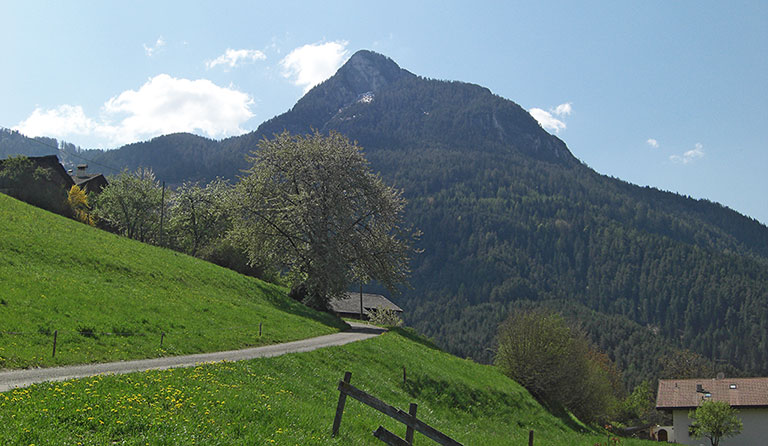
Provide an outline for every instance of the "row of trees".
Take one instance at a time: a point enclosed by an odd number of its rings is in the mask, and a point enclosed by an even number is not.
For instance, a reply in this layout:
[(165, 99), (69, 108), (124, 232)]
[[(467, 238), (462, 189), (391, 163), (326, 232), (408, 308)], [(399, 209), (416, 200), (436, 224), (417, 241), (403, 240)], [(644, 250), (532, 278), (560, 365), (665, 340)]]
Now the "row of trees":
[(141, 168), (134, 172), (125, 171), (111, 178), (110, 183), (94, 201), (94, 215), (102, 225), (123, 235), (144, 242), (167, 246), (194, 255), (199, 255), (206, 249), (212, 249), (212, 245), (218, 237), (224, 235), (229, 228), (229, 222), (225, 211), (232, 188), (227, 182), (217, 180), (202, 186), (197, 183), (185, 183), (174, 191), (165, 191), (151, 169)]
[(329, 299), (342, 295), (351, 282), (376, 280), (394, 292), (408, 277), (412, 230), (401, 223), (405, 202), (399, 191), (387, 185), (372, 172), (359, 147), (338, 134), (299, 136), (284, 133), (271, 140), (264, 140), (249, 159), (252, 166), (237, 185), (218, 179), (207, 184), (185, 183), (174, 191), (165, 191), (150, 169), (118, 174), (95, 200), (93, 214), (105, 227), (131, 238), (176, 249), (246, 273), (273, 279), (282, 276), (299, 291), (302, 301), (315, 308), (326, 309)]

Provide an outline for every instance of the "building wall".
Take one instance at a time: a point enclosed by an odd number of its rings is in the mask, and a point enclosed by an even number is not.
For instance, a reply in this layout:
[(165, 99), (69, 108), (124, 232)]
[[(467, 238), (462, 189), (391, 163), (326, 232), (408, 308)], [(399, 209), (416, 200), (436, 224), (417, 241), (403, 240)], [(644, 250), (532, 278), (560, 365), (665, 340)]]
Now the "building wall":
[[(738, 436), (721, 439), (720, 446), (768, 446), (768, 408), (760, 408), (758, 409), (742, 409), (738, 411), (738, 415), (743, 424), (742, 432)], [(691, 439), (688, 434), (688, 429), (692, 422), (688, 416), (688, 410), (673, 410), (673, 422), (676, 442), (681, 444), (699, 446), (709, 446), (710, 442), (707, 438), (697, 439)]]
[[(651, 440), (656, 441), (666, 441), (670, 443), (675, 443), (674, 430), (674, 426), (654, 426), (650, 428)], [(662, 431), (666, 432), (666, 440), (660, 440), (660, 432)]]

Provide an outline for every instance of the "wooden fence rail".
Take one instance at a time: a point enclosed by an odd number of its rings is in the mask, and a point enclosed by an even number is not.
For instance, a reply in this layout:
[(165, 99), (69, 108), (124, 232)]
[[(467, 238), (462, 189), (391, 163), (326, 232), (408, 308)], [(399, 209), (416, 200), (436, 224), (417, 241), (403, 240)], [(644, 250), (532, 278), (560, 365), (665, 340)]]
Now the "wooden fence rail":
[(412, 403), (408, 413), (387, 404), (375, 397), (351, 385), (351, 372), (346, 372), (343, 379), (339, 381), (338, 388), (340, 392), (338, 403), (332, 430), (332, 436), (338, 435), (347, 395), (369, 406), (402, 423), (407, 427), (405, 440), (388, 431), (381, 426), (374, 432), (374, 436), (392, 446), (412, 445), (414, 432), (417, 431), (441, 445), (446, 446), (462, 446), (461, 444), (431, 426), (416, 418), (417, 405)]

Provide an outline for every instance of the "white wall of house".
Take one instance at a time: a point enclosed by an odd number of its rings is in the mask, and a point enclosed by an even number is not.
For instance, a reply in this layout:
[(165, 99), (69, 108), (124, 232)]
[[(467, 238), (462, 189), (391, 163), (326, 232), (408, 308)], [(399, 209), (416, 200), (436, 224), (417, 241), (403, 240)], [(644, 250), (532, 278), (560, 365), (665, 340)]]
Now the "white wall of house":
[[(743, 424), (742, 432), (738, 436), (724, 438), (720, 443), (721, 446), (768, 446), (768, 408), (759, 408), (755, 409), (744, 409), (738, 410), (738, 415)], [(685, 445), (700, 446), (710, 446), (709, 440), (705, 438), (699, 439), (690, 438), (688, 434), (692, 421), (688, 416), (688, 410), (677, 409), (673, 411), (673, 423), (676, 442)]]

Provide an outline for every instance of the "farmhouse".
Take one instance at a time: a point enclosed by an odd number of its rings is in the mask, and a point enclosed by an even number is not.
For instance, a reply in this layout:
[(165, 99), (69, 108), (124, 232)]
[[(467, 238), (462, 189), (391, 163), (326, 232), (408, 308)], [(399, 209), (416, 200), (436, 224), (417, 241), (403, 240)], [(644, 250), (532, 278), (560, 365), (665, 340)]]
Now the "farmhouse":
[[(72, 178), (68, 174), (64, 168), (60, 163), (58, 157), (55, 155), (46, 155), (48, 156), (26, 157), (36, 167), (47, 169), (51, 172), (51, 176), (48, 181), (67, 190), (73, 185), (75, 184)], [(6, 160), (0, 160), (0, 168), (3, 165)]]
[(656, 409), (672, 412), (673, 418), (673, 432), (666, 432), (669, 441), (687, 445), (704, 445), (709, 443), (707, 439), (694, 439), (689, 436), (689, 428), (693, 421), (688, 416), (688, 412), (695, 409), (704, 401), (710, 400), (726, 402), (739, 411), (738, 415), (744, 425), (741, 434), (721, 440), (722, 446), (766, 446), (768, 437), (768, 378), (737, 378), (660, 380), (659, 384)]
[(67, 194), (74, 182), (61, 165), (55, 155), (36, 157), (16, 157), (0, 160), (0, 184), (0, 193), (4, 193), (38, 207), (63, 215), (68, 214)]
[(367, 319), (371, 310), (378, 309), (386, 309), (394, 311), (399, 315), (404, 311), (398, 306), (382, 295), (378, 294), (351, 292), (347, 292), (344, 298), (333, 300), (330, 303), (331, 309), (341, 317), (346, 317), (362, 319)]

